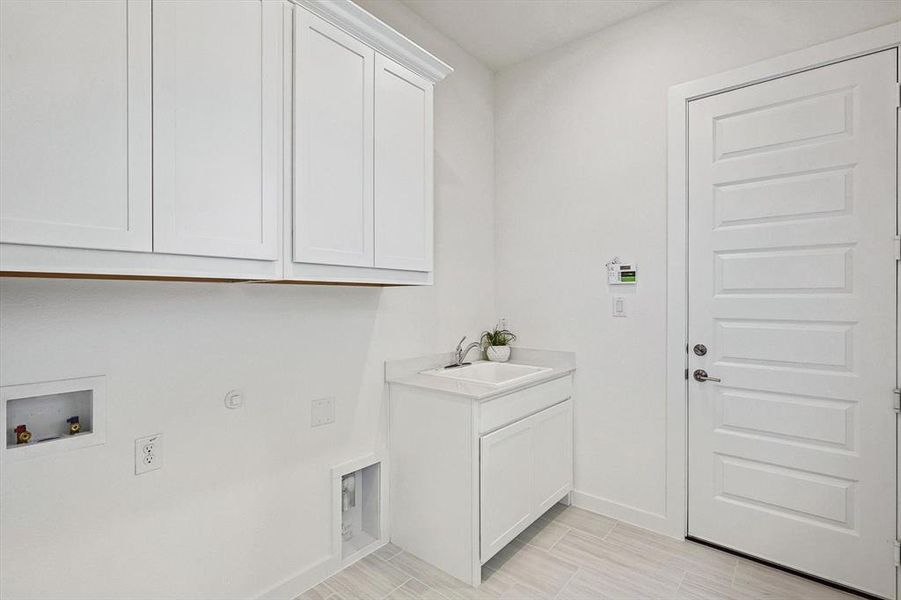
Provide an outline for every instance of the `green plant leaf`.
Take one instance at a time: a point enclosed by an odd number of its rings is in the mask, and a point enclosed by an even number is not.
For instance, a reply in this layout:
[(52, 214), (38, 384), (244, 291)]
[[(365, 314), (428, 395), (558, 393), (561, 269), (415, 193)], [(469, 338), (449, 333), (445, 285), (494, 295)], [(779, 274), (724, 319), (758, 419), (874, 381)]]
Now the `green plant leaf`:
[(508, 329), (498, 329), (496, 326), (494, 329), (484, 331), (481, 336), (480, 340), (483, 346), (483, 347), (494, 346), (504, 346), (508, 345), (516, 339), (516, 335)]

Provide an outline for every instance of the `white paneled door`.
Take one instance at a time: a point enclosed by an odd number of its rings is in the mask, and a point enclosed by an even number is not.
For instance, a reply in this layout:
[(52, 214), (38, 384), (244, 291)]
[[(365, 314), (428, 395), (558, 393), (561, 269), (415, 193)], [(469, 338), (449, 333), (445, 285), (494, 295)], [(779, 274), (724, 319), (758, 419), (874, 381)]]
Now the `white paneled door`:
[(1, 0), (0, 5), (0, 217), (0, 241), (7, 243), (116, 250), (150, 251), (152, 242), (151, 129), (151, 8), (149, 0), (58, 2), (38, 2), (30, 0)]
[(155, 0), (153, 6), (154, 252), (266, 260), (278, 259), (280, 185), (282, 138), (282, 8), (280, 2), (269, 0)]
[[(896, 416), (892, 406), (898, 360), (896, 349), (896, 240), (897, 228), (896, 163), (897, 51), (889, 50), (693, 101), (689, 110), (689, 535), (884, 597), (894, 597), (895, 479)], [(697, 369), (718, 380), (697, 381)]]

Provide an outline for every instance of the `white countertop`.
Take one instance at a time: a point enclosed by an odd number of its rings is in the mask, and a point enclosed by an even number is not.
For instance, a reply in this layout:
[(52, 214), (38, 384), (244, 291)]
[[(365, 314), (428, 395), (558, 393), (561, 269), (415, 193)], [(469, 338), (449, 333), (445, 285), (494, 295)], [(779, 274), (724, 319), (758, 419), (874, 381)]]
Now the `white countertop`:
[(508, 384), (496, 385), (456, 379), (420, 373), (427, 370), (445, 366), (453, 361), (452, 353), (447, 353), (403, 360), (387, 361), (385, 366), (386, 382), (392, 385), (403, 385), (443, 393), (466, 397), (478, 401), (487, 400), (569, 375), (576, 370), (574, 353), (520, 348), (513, 347), (510, 363), (548, 368), (548, 370), (512, 381)]

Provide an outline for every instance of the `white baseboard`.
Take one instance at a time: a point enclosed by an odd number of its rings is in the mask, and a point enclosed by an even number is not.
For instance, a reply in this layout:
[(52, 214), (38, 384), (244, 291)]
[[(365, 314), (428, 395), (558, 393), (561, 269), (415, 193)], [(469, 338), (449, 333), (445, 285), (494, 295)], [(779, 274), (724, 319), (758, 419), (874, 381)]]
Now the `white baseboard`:
[(293, 575), (266, 590), (257, 597), (258, 600), (292, 600), (307, 590), (335, 574), (340, 568), (340, 560), (332, 556), (327, 556), (322, 558)]
[(384, 539), (369, 546), (355, 555), (352, 559), (345, 563), (338, 556), (326, 556), (272, 587), (257, 596), (257, 600), (292, 600), (304, 592), (329, 578), (341, 570), (374, 552), (389, 542)]
[(684, 525), (664, 515), (640, 509), (587, 493), (576, 490), (572, 492), (572, 504), (577, 507), (674, 538), (681, 539), (685, 537)]

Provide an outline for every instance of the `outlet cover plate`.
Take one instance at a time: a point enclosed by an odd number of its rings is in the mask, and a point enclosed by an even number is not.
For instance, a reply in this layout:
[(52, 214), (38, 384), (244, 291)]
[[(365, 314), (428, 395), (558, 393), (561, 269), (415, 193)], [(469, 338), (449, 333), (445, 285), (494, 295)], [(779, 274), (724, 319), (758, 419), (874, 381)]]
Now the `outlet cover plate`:
[(135, 440), (135, 475), (139, 475), (150, 471), (159, 470), (162, 466), (162, 434), (154, 434), (154, 435), (141, 438)]
[(311, 403), (311, 427), (315, 427), (335, 423), (335, 397), (328, 397), (314, 400)]

